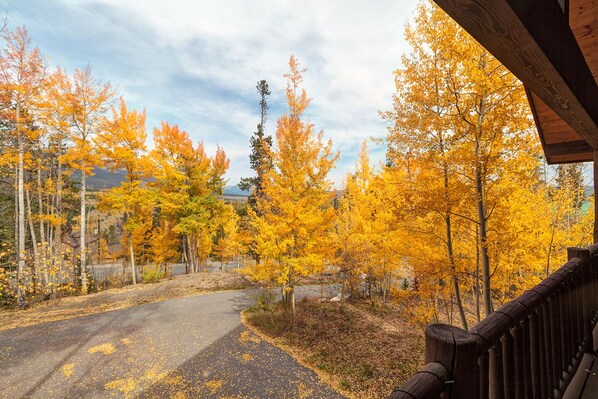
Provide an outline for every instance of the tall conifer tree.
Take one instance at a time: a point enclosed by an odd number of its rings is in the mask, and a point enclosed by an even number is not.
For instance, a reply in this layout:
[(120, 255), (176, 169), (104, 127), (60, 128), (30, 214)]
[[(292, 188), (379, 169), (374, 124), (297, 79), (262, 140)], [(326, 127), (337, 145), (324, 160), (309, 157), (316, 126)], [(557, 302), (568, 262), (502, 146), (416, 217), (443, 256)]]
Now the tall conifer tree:
[(256, 131), (250, 140), (250, 144), (252, 151), (249, 156), (251, 168), (257, 173), (254, 177), (242, 178), (239, 187), (243, 190), (251, 192), (248, 202), (249, 206), (257, 213), (260, 214), (257, 204), (257, 199), (263, 195), (263, 185), (264, 177), (267, 172), (272, 166), (272, 157), (270, 153), (270, 148), (272, 145), (272, 136), (265, 136), (265, 125), (269, 107), (265, 98), (271, 94), (268, 84), (265, 80), (261, 80), (257, 83), (256, 88), (260, 95), (260, 122), (258, 123)]

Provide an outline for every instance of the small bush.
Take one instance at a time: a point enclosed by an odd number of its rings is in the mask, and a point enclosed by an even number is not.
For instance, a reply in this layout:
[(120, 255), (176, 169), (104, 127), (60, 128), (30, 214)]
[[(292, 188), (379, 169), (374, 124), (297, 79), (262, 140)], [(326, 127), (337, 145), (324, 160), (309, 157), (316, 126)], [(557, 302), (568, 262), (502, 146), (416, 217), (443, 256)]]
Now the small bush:
[(250, 307), (250, 311), (260, 310), (265, 311), (272, 311), (277, 303), (275, 293), (270, 289), (266, 288), (262, 288), (252, 293), (251, 298), (255, 302), (253, 306)]
[(257, 327), (262, 331), (271, 336), (281, 336), (286, 333), (291, 329), (291, 316), (290, 311), (280, 304), (277, 304), (273, 310), (260, 310), (256, 309), (247, 313), (247, 319), (250, 324)]
[(143, 270), (141, 274), (141, 279), (143, 283), (156, 283), (166, 278), (166, 274), (159, 266), (152, 265), (146, 266)]
[(247, 310), (247, 319), (249, 323), (257, 327), (261, 330), (272, 336), (279, 336), (285, 334), (290, 329), (292, 317), (289, 309), (276, 299), (276, 295), (272, 289), (263, 288), (254, 292), (251, 297), (255, 303)]

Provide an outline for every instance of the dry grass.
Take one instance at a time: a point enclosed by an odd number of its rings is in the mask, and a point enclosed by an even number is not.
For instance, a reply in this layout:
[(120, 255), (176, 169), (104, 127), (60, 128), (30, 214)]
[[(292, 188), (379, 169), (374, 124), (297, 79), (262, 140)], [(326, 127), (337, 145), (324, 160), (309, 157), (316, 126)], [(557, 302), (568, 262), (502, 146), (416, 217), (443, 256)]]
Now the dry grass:
[(140, 284), (111, 289), (92, 294), (57, 299), (35, 304), (26, 309), (6, 309), (0, 310), (0, 331), (19, 327), (23, 327), (53, 321), (65, 319), (135, 306), (146, 303), (157, 302), (169, 299), (185, 297), (222, 290), (246, 288), (250, 286), (249, 282), (234, 271), (225, 272), (199, 273), (177, 276), (172, 279), (153, 284)]
[(246, 322), (266, 336), (279, 346), (290, 351), (302, 363), (314, 369), (338, 390), (356, 398), (383, 398), (388, 396), (394, 388), (400, 385), (423, 365), (424, 339), (420, 329), (401, 320), (397, 311), (390, 307), (375, 307), (362, 303), (352, 304), (322, 303), (315, 301), (303, 301), (298, 306), (298, 316), (294, 328), (288, 328), (289, 314), (280, 308), (274, 311), (255, 310), (245, 314)]

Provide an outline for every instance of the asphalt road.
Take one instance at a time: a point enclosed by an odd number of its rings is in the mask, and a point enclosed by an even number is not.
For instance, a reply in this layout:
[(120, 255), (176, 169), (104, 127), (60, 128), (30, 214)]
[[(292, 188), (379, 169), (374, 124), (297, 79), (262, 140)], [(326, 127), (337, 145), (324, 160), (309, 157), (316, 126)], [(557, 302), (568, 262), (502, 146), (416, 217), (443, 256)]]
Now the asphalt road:
[[(241, 325), (239, 312), (250, 304), (250, 291), (230, 291), (149, 304), (72, 319), (0, 332), (0, 398), (200, 398), (343, 398), (320, 381), (316, 374), (303, 367), (287, 354), (255, 336)], [(311, 291), (313, 295), (319, 295), (319, 287)]]

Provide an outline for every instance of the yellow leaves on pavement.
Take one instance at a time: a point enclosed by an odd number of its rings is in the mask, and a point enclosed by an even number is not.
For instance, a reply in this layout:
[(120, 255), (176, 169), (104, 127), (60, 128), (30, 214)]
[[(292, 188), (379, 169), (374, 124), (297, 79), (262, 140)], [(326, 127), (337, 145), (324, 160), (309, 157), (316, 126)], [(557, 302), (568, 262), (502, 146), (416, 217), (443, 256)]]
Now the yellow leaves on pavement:
[(247, 353), (244, 353), (242, 356), (242, 361), (245, 362), (251, 362), (249, 361), (253, 360), (253, 356)]
[(109, 382), (104, 385), (105, 389), (110, 390), (114, 389), (119, 391), (128, 396), (132, 392), (134, 391), (137, 385), (135, 379), (128, 377), (130, 378), (117, 379)]
[(67, 378), (69, 378), (74, 372), (74, 364), (72, 363), (70, 363), (65, 365), (61, 368), (63, 375)]
[(129, 377), (117, 379), (108, 382), (103, 386), (108, 390), (117, 390), (125, 394), (125, 397), (132, 397), (138, 388), (148, 385), (146, 383), (153, 384), (161, 382), (167, 378), (167, 372), (159, 372), (157, 369), (153, 368), (148, 371), (140, 378)]
[(92, 353), (101, 353), (105, 355), (109, 355), (117, 351), (113, 344), (109, 343), (105, 343), (93, 347), (88, 350), (87, 352), (91, 354)]
[(239, 339), (240, 342), (251, 342), (258, 343), (262, 340), (261, 339), (254, 335), (249, 332), (250, 331), (245, 330), (240, 334)]
[(206, 387), (212, 392), (213, 395), (215, 393), (224, 385), (225, 381), (223, 380), (211, 380), (206, 382), (205, 383)]

